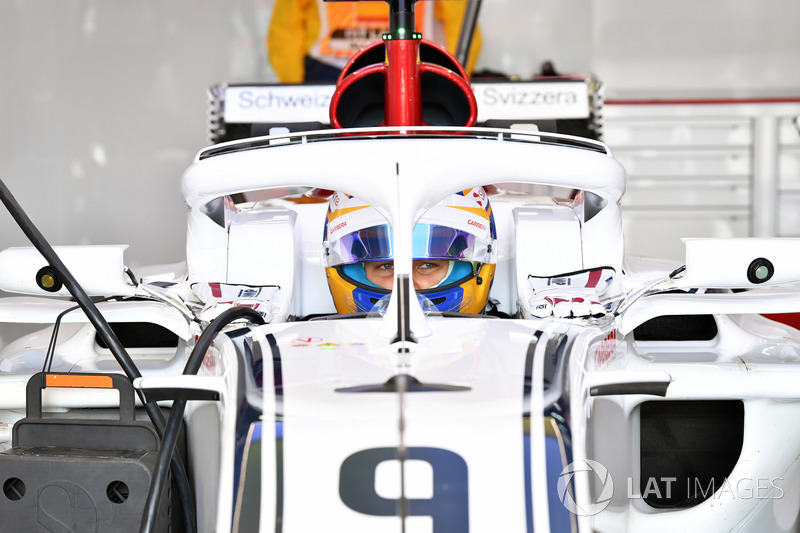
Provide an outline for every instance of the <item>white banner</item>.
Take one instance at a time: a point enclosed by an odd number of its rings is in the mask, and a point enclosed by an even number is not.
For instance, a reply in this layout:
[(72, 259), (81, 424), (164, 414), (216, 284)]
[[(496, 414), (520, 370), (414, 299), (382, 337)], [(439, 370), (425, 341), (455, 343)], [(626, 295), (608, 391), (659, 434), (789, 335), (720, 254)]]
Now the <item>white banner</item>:
[[(583, 82), (556, 81), (552, 82), (478, 82), (472, 85), (478, 103), (478, 123), (490, 119), (517, 120), (588, 118), (590, 111), (588, 85)], [(291, 123), (316, 121), (329, 124), (329, 107), (335, 85), (287, 85), (231, 86), (226, 89), (225, 98), (224, 118), (226, 123)]]
[(486, 83), (476, 83), (472, 85), (477, 102), (479, 123), (490, 119), (511, 120), (587, 118), (590, 113), (588, 85), (584, 82), (488, 82)]
[(335, 85), (266, 85), (262, 86), (235, 86), (227, 88), (225, 94), (224, 120), (228, 123), (288, 123), (317, 121), (323, 123), (329, 123), (329, 108)]

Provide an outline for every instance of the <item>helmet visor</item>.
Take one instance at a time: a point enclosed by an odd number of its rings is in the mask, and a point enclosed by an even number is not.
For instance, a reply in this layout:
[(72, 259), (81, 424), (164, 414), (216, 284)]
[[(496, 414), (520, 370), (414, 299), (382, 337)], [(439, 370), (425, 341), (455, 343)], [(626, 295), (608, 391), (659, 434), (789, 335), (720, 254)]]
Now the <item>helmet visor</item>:
[(413, 259), (430, 259), (487, 262), (491, 259), (491, 243), (469, 232), (446, 226), (430, 224), (417, 224), (414, 229), (413, 240)]
[[(413, 260), (428, 259), (474, 261), (483, 263), (491, 261), (491, 243), (469, 232), (445, 226), (430, 224), (417, 224), (414, 229), (412, 248)], [(393, 260), (392, 241), (392, 232), (387, 224), (363, 229), (344, 235), (326, 245), (326, 257), (327, 267), (362, 262)]]
[(335, 266), (360, 262), (368, 262), (392, 259), (391, 233), (387, 224), (365, 228), (345, 235), (326, 243), (326, 258), (327, 266)]

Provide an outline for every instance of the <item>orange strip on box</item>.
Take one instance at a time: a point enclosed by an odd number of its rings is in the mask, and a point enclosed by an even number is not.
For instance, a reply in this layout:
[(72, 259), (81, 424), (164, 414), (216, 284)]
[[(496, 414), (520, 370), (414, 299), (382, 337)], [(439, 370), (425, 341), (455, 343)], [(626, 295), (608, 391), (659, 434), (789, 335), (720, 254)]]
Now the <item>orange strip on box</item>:
[(45, 387), (64, 387), (87, 388), (114, 388), (111, 376), (97, 375), (78, 375), (56, 374), (46, 374)]

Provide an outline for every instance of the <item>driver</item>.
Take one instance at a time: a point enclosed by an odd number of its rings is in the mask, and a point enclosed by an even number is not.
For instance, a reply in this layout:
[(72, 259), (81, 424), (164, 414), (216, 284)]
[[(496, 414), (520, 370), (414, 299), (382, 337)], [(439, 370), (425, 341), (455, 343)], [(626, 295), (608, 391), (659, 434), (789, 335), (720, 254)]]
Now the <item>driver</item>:
[[(494, 275), (496, 259), (495, 245), (496, 233), (491, 206), (483, 188), (478, 187), (450, 195), (436, 204), (419, 220), (414, 229), (412, 248), (413, 258), (412, 275), (413, 285), (426, 311), (484, 313)], [(330, 199), (324, 230), (324, 246), (327, 280), (338, 313), (370, 312), (381, 300), (387, 299), (393, 287), (394, 277), (391, 228), (378, 210), (352, 196), (337, 191)]]

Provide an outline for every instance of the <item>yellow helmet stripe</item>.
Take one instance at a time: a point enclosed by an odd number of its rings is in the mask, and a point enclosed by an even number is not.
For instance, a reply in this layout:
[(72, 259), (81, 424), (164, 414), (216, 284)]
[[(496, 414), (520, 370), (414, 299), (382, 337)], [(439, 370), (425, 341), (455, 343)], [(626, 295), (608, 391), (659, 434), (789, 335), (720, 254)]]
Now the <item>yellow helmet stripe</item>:
[(366, 205), (362, 206), (358, 206), (346, 208), (337, 209), (334, 211), (328, 211), (327, 219), (329, 222), (334, 219), (344, 215), (348, 213), (352, 212), (369, 207), (369, 206)]
[(450, 207), (466, 211), (483, 218), (489, 220), (491, 212), (491, 205), (489, 205), (488, 210), (483, 208), (477, 208), (462, 206), (448, 206)]

